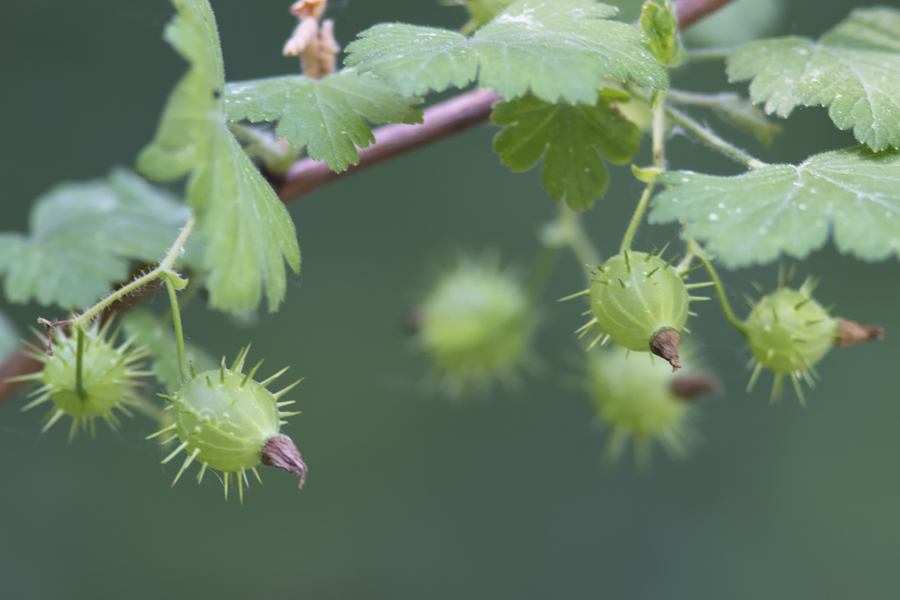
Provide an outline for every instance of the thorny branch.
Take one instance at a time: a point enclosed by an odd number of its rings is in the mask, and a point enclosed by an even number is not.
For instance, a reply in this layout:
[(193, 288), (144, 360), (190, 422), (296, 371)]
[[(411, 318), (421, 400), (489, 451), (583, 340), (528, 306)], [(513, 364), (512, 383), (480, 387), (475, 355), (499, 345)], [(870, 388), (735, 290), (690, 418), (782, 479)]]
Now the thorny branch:
[[(389, 125), (378, 128), (374, 131), (376, 142), (367, 148), (361, 150), (359, 164), (340, 174), (334, 173), (322, 162), (317, 162), (308, 158), (300, 160), (293, 165), (277, 189), (280, 197), (285, 203), (290, 202), (355, 172), (402, 155), (485, 122), (489, 119), (492, 105), (501, 98), (491, 91), (479, 89), (458, 96), (424, 110), (424, 123), (419, 125)], [(0, 402), (22, 386), (22, 382), (10, 382), (6, 379), (40, 370), (42, 364), (31, 358), (23, 350), (0, 364)], [(679, 28), (684, 29), (698, 22), (733, 0), (678, 0), (675, 4), (679, 19)], [(109, 308), (116, 311), (126, 311), (134, 305), (136, 298), (130, 298), (128, 302), (119, 303)]]

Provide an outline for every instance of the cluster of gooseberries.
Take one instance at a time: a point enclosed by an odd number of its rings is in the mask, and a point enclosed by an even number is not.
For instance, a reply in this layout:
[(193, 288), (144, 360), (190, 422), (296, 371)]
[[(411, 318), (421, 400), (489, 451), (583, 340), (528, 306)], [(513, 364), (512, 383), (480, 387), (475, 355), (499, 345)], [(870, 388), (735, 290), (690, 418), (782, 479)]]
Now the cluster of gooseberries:
[(218, 369), (197, 373), (191, 362), (179, 388), (170, 394), (158, 394), (169, 402), (162, 412), (139, 393), (139, 378), (153, 375), (154, 371), (140, 371), (140, 362), (148, 356), (146, 347), (135, 347), (135, 335), (117, 346), (118, 329), (111, 331), (112, 318), (101, 327), (97, 320), (84, 329), (69, 322), (48, 324), (48, 335), (38, 337), (45, 347), (30, 346), (30, 356), (43, 365), (40, 371), (15, 379), (38, 383), (23, 411), (49, 403), (51, 407), (44, 417), (44, 433), (66, 415), (72, 419), (69, 437), (70, 442), (82, 428), (95, 435), (95, 419), (100, 418), (116, 430), (120, 425), (119, 413), (133, 417), (133, 410), (158, 418), (166, 425), (147, 439), (164, 436), (163, 445), (179, 443), (161, 462), (167, 463), (184, 450), (188, 453), (173, 482), (173, 486), (194, 460), (202, 464), (196, 480), (200, 483), (209, 467), (222, 472), (226, 500), (233, 473), (242, 503), (244, 487), (249, 486), (248, 470), (261, 482), (257, 468), (260, 464), (278, 467), (299, 476), (301, 489), (306, 479), (307, 468), (296, 446), (281, 430), (285, 418), (300, 413), (281, 410), (295, 401), (281, 401), (302, 379), (274, 393), (267, 389), (287, 368), (260, 382), (253, 379), (262, 362), (243, 373), (249, 347), (241, 350), (231, 367), (227, 369), (224, 356)]
[[(691, 302), (710, 299), (690, 294), (698, 288), (716, 286), (730, 322), (744, 336), (753, 359), (750, 392), (764, 367), (775, 373), (771, 400), (780, 399), (784, 377), (791, 379), (801, 404), (805, 401), (801, 380), (813, 386), (818, 376), (815, 367), (830, 349), (880, 338), (884, 331), (833, 316), (811, 296), (816, 283), (809, 278), (797, 289), (790, 288), (790, 277), (782, 277), (777, 290), (754, 303), (746, 320), (737, 321), (723, 295), (718, 277), (708, 260), (694, 247), (687, 258), (676, 264), (677, 256), (664, 260), (661, 252), (624, 251), (590, 270), (590, 287), (560, 300), (588, 298), (590, 320), (576, 331), (580, 339), (596, 329), (600, 332), (586, 345), (585, 386), (601, 420), (610, 431), (607, 456), (620, 457), (627, 439), (633, 439), (636, 460), (643, 465), (649, 460), (651, 442), (656, 439), (671, 456), (684, 456), (696, 438), (692, 424), (693, 400), (701, 394), (721, 389), (716, 379), (696, 368), (697, 352), (691, 349), (685, 355), (680, 340), (689, 316), (696, 316), (689, 308)], [(415, 314), (418, 342), (431, 358), (449, 392), (456, 395), (471, 387), (481, 387), (493, 380), (507, 381), (529, 355), (535, 315), (533, 299), (524, 285), (492, 261), (479, 262), (469, 259), (449, 270), (434, 285)], [(689, 274), (705, 265), (714, 280), (696, 283), (685, 282)], [(618, 349), (603, 348), (614, 341)], [(702, 264), (690, 267), (696, 256)]]
[[(696, 289), (714, 285), (729, 322), (745, 339), (753, 360), (750, 391), (765, 368), (775, 373), (771, 399), (780, 398), (785, 377), (790, 378), (800, 402), (805, 402), (802, 381), (812, 386), (818, 378), (816, 367), (831, 348), (881, 338), (882, 329), (857, 324), (831, 315), (812, 295), (815, 285), (810, 278), (795, 290), (784, 277), (776, 290), (755, 302), (745, 321), (734, 317), (711, 262), (689, 241), (686, 259), (664, 258), (664, 251), (643, 252), (631, 250), (631, 241), (653, 189), (653, 179), (664, 167), (660, 158), (652, 169), (634, 171), (649, 186), (618, 254), (599, 264), (591, 264), (588, 288), (562, 299), (588, 298), (590, 320), (575, 332), (581, 338), (599, 331), (586, 344), (584, 386), (609, 432), (608, 457), (616, 459), (632, 439), (638, 462), (647, 463), (654, 440), (673, 456), (683, 456), (695, 442), (692, 399), (719, 388), (717, 381), (698, 369), (696, 351), (682, 344), (692, 302), (710, 299), (690, 294)], [(286, 369), (260, 382), (254, 378), (263, 361), (244, 372), (248, 349), (242, 349), (232, 365), (198, 372), (185, 358), (175, 290), (186, 284), (171, 269), (174, 259), (157, 271), (170, 286), (181, 384), (162, 397), (168, 401), (160, 430), (148, 437), (174, 447), (161, 462), (168, 463), (183, 452), (187, 454), (174, 479), (173, 486), (192, 463), (199, 462), (198, 483), (210, 467), (222, 473), (226, 499), (233, 476), (242, 502), (250, 471), (259, 480), (258, 465), (276, 466), (299, 476), (302, 489), (308, 470), (292, 440), (280, 431), (286, 417), (297, 413), (281, 410), (294, 402), (281, 400), (299, 381), (275, 393), (267, 389)], [(437, 381), (453, 396), (497, 381), (512, 382), (535, 360), (531, 348), (537, 313), (535, 280), (523, 281), (496, 261), (465, 258), (437, 280), (415, 312), (414, 327), (419, 346), (433, 360)], [(118, 332), (96, 312), (50, 326), (30, 355), (41, 364), (41, 370), (17, 379), (37, 383), (24, 410), (48, 404), (43, 431), (70, 416), (70, 441), (83, 429), (94, 433), (96, 418), (117, 429), (120, 414), (130, 416), (133, 410), (156, 415), (156, 408), (140, 394), (140, 379), (154, 373), (140, 369), (149, 352), (132, 337), (117, 345)], [(470, 8), (472, 29), (486, 23), (512, 0), (461, 0)], [(708, 270), (711, 282), (687, 283), (695, 258)], [(176, 255), (184, 246), (184, 237), (173, 247)], [(575, 249), (577, 243), (569, 234), (566, 242)], [(316, 2), (318, 15), (324, 10), (323, 2)]]

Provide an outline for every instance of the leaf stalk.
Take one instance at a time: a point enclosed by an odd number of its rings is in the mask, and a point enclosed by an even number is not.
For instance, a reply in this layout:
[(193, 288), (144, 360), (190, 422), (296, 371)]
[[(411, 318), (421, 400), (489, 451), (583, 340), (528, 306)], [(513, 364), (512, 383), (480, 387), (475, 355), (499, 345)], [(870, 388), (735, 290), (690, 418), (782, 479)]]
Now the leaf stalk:
[(692, 50), (688, 52), (688, 60), (692, 61), (711, 60), (723, 60), (728, 58), (733, 51), (733, 49), (727, 48), (712, 48), (708, 49), (704, 49)]
[(768, 164), (756, 158), (715, 134), (712, 130), (696, 121), (687, 115), (671, 107), (667, 107), (666, 112), (674, 121), (695, 135), (711, 147), (724, 155), (753, 169), (769, 166)]

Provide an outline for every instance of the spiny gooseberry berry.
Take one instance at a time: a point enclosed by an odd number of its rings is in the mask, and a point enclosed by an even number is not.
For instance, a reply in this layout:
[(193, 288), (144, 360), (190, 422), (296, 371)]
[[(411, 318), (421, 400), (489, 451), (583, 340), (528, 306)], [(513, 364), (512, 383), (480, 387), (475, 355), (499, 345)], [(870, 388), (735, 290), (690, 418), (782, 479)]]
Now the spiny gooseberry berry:
[(521, 283), (509, 272), (501, 269), (496, 262), (462, 259), (456, 268), (441, 276), (421, 306), (418, 327), (418, 338), (442, 375), (445, 388), (452, 393), (458, 393), (468, 386), (485, 384), (494, 378), (509, 379), (514, 376), (516, 367), (527, 360), (533, 313), (532, 305)]
[(300, 488), (304, 485), (307, 468), (291, 439), (279, 431), (285, 417), (298, 414), (278, 410), (294, 401), (279, 402), (280, 398), (299, 384), (302, 379), (275, 393), (268, 391), (266, 387), (285, 372), (287, 367), (261, 383), (252, 379), (262, 361), (245, 374), (242, 372), (248, 348), (241, 350), (231, 368), (226, 368), (224, 356), (219, 369), (192, 375), (174, 395), (160, 395), (171, 402), (174, 423), (151, 435), (148, 439), (171, 432), (181, 442), (162, 462), (167, 463), (183, 450), (187, 450), (188, 456), (173, 481), (173, 487), (187, 467), (196, 459), (202, 464), (197, 480), (201, 482), (207, 468), (211, 467), (223, 472), (226, 500), (232, 472), (235, 474), (242, 503), (244, 485), (250, 485), (245, 471), (250, 470), (262, 482), (255, 466), (263, 464), (282, 468), (300, 476)]
[(70, 441), (76, 436), (80, 425), (84, 428), (90, 427), (91, 435), (95, 435), (95, 418), (102, 418), (114, 431), (121, 424), (114, 410), (132, 417), (129, 406), (141, 408), (143, 402), (135, 391), (138, 386), (135, 378), (153, 374), (137, 370), (138, 362), (148, 354), (144, 348), (131, 348), (136, 336), (117, 347), (113, 344), (117, 334), (109, 335), (111, 319), (101, 328), (97, 322), (82, 331), (83, 338), (80, 365), (81, 373), (79, 378), (78, 333), (74, 328), (66, 334), (65, 327), (53, 327), (48, 337), (38, 335), (46, 348), (53, 348), (51, 353), (32, 346), (31, 357), (44, 364), (43, 370), (16, 379), (22, 381), (33, 381), (43, 384), (29, 395), (35, 398), (23, 407), (23, 412), (51, 400), (54, 406), (45, 416), (44, 433), (66, 414), (73, 418), (69, 436)]
[(645, 354), (630, 356), (631, 351), (619, 346), (613, 349), (595, 350), (589, 353), (587, 365), (587, 390), (602, 422), (611, 431), (605, 456), (612, 461), (618, 459), (624, 451), (626, 442), (632, 439), (636, 461), (643, 466), (649, 462), (653, 440), (657, 441), (672, 458), (684, 457), (697, 439), (693, 422), (694, 408), (688, 401), (701, 393), (717, 389), (718, 385), (715, 380), (697, 372), (676, 374), (663, 363), (654, 364)]
[(884, 332), (881, 328), (865, 326), (831, 316), (828, 309), (822, 307), (811, 295), (816, 285), (812, 278), (808, 278), (797, 291), (783, 285), (774, 293), (765, 295), (753, 307), (745, 322), (743, 332), (754, 357), (755, 367), (748, 386), (750, 392), (764, 367), (774, 371), (775, 377), (771, 398), (776, 401), (781, 395), (784, 375), (789, 375), (801, 404), (806, 402), (800, 383), (802, 377), (812, 387), (818, 375), (814, 366), (835, 346), (844, 346), (880, 338)]
[(589, 289), (564, 299), (589, 295), (593, 318), (578, 331), (582, 336), (595, 327), (599, 327), (601, 331), (589, 348), (602, 340), (604, 344), (611, 340), (630, 350), (654, 353), (670, 362), (674, 371), (681, 367), (678, 352), (680, 337), (689, 313), (688, 302), (698, 299), (690, 296), (687, 290), (708, 285), (703, 283), (687, 286), (682, 279), (686, 273), (672, 267), (675, 257), (666, 263), (657, 254), (625, 251), (609, 259), (594, 270), (592, 283)]

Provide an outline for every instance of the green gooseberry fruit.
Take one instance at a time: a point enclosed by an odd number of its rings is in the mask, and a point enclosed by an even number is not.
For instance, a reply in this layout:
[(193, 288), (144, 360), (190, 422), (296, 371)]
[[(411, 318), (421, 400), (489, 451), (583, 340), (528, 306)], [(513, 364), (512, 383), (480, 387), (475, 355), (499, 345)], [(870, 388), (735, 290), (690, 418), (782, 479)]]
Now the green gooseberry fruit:
[[(589, 289), (573, 296), (588, 295), (593, 319), (577, 331), (585, 333), (594, 327), (599, 327), (601, 331), (590, 347), (603, 339), (604, 343), (611, 340), (630, 350), (653, 353), (669, 361), (674, 371), (681, 367), (678, 352), (680, 336), (689, 314), (689, 303), (692, 299), (682, 278), (683, 274), (671, 266), (675, 259), (665, 262), (658, 255), (626, 251), (611, 258), (593, 272), (592, 284)], [(706, 284), (694, 284), (696, 288)]]
[[(135, 378), (153, 374), (138, 370), (140, 361), (148, 355), (145, 349), (132, 347), (135, 337), (129, 339), (119, 346), (115, 346), (116, 334), (110, 335), (111, 319), (101, 328), (97, 322), (83, 330), (62, 326), (53, 326), (48, 336), (39, 336), (47, 350), (31, 347), (30, 357), (44, 364), (39, 372), (11, 379), (15, 381), (34, 381), (42, 385), (29, 395), (34, 398), (22, 410), (28, 410), (46, 402), (52, 402), (53, 406), (46, 416), (42, 432), (46, 431), (67, 414), (73, 419), (69, 434), (70, 441), (77, 435), (79, 428), (90, 428), (91, 434), (95, 436), (95, 418), (101, 418), (115, 431), (121, 424), (115, 410), (132, 417), (129, 407), (142, 408), (144, 403), (136, 391), (138, 384)], [(81, 348), (79, 361), (79, 336)]]
[(496, 262), (462, 259), (456, 268), (440, 277), (420, 308), (420, 317), (417, 329), (419, 340), (443, 376), (445, 387), (451, 392), (460, 392), (467, 386), (484, 384), (494, 378), (509, 378), (527, 358), (532, 326), (532, 305), (522, 285), (514, 275), (501, 269)]
[(588, 354), (586, 373), (588, 392), (601, 421), (610, 431), (606, 453), (607, 459), (616, 460), (621, 456), (628, 440), (632, 440), (636, 462), (641, 465), (649, 463), (653, 441), (657, 441), (672, 458), (686, 456), (696, 440), (694, 421), (695, 408), (689, 401), (702, 393), (718, 389), (718, 381), (691, 369), (688, 353), (687, 370), (676, 374), (663, 363), (655, 363), (642, 353), (630, 357), (631, 351), (619, 346), (609, 349), (596, 349)]
[(804, 378), (811, 387), (817, 374), (815, 367), (833, 347), (849, 345), (882, 338), (883, 328), (863, 325), (832, 316), (811, 296), (817, 282), (808, 277), (798, 290), (781, 285), (774, 293), (765, 295), (755, 304), (744, 324), (743, 332), (756, 362), (748, 387), (748, 392), (752, 389), (762, 369), (767, 368), (774, 372), (775, 378), (771, 398), (778, 399), (782, 392), (783, 377), (789, 374), (801, 404), (806, 401), (799, 381)]
[(299, 414), (279, 410), (294, 401), (279, 402), (280, 398), (295, 387), (299, 381), (274, 394), (265, 388), (288, 369), (283, 370), (263, 382), (257, 382), (253, 378), (262, 361), (245, 374), (242, 371), (248, 349), (242, 349), (232, 367), (227, 370), (224, 357), (219, 369), (191, 375), (174, 395), (162, 396), (170, 401), (174, 420), (172, 424), (151, 435), (148, 439), (167, 433), (173, 433), (181, 443), (162, 462), (167, 463), (183, 450), (187, 451), (188, 456), (172, 483), (173, 487), (184, 471), (196, 459), (203, 465), (197, 478), (200, 483), (206, 470), (209, 466), (223, 472), (226, 500), (232, 472), (236, 477), (242, 503), (244, 484), (248, 484), (247, 471), (251, 471), (260, 480), (256, 467), (261, 464), (280, 467), (300, 476), (300, 488), (304, 485), (307, 468), (293, 442), (280, 432), (283, 417)]
[(814, 299), (806, 291), (783, 288), (770, 295), (764, 296), (753, 308), (745, 323), (748, 343), (755, 358), (762, 367), (766, 367), (778, 373), (795, 373), (807, 370), (819, 362), (835, 344), (838, 334), (838, 322)]

